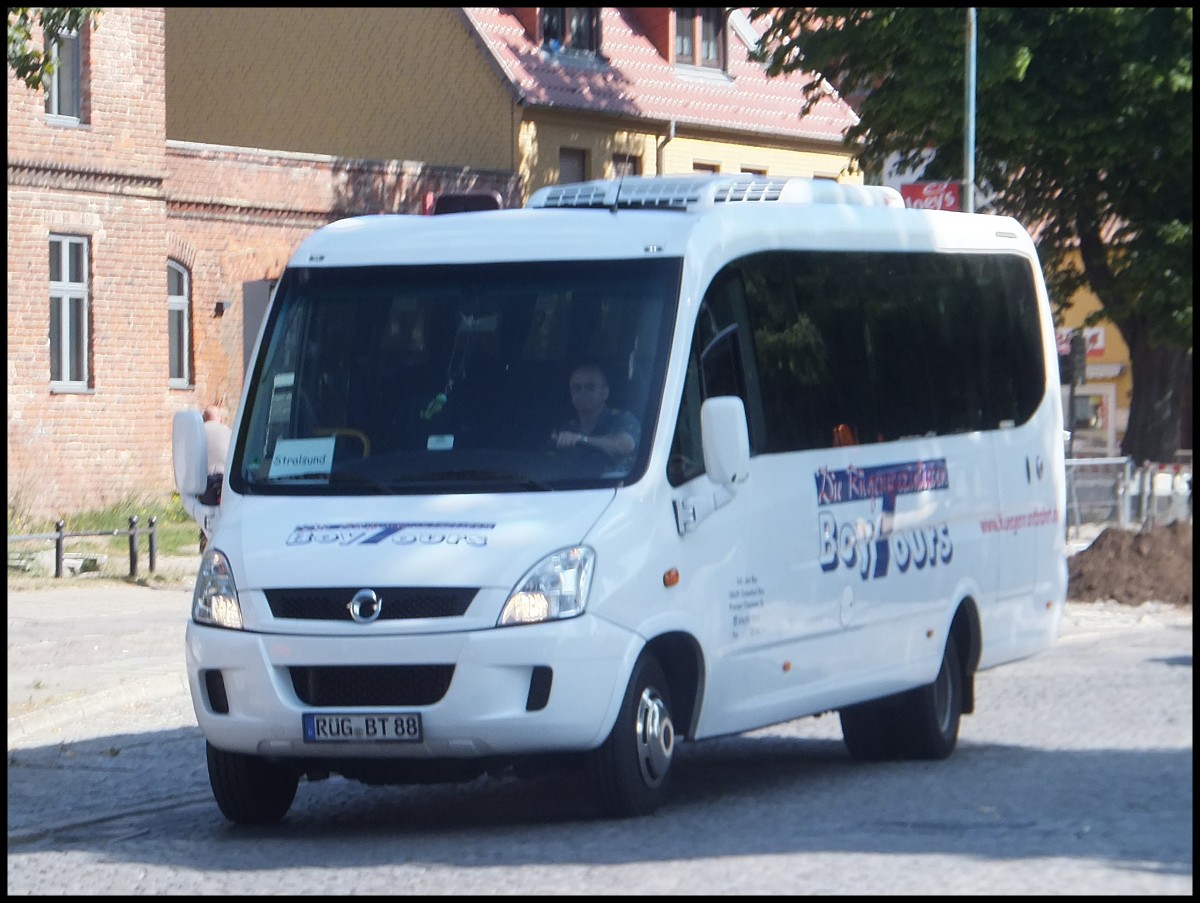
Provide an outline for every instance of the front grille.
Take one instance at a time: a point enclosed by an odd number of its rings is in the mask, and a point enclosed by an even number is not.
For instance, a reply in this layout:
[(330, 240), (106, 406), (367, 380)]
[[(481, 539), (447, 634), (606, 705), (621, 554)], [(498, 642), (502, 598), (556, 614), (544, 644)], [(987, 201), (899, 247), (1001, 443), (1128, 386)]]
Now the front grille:
[(414, 706), (435, 704), (444, 696), (454, 675), (454, 665), (372, 665), (368, 666), (298, 666), (289, 668), (293, 686), (297, 695), (305, 705), (320, 707)]
[[(455, 617), (464, 615), (477, 592), (477, 588), (372, 587), (381, 601), (379, 620)], [(363, 586), (345, 588), (267, 589), (265, 594), (273, 616), (279, 618), (318, 620), (352, 620), (348, 606), (355, 595)]]

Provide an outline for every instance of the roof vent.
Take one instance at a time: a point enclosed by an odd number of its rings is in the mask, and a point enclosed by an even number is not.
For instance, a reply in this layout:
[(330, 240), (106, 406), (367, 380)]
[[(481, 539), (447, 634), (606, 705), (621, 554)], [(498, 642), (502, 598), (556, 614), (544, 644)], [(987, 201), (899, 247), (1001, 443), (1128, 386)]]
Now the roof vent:
[(546, 187), (539, 190), (532, 196), (527, 206), (536, 207), (594, 208), (611, 207), (615, 201), (619, 183), (615, 182), (593, 181)]
[(844, 204), (862, 206), (905, 207), (903, 199), (896, 189), (879, 186), (865, 186), (802, 178), (772, 178), (750, 174), (732, 175), (707, 174), (636, 177), (576, 183), (541, 188), (532, 195), (526, 206), (532, 208), (579, 208), (696, 210), (724, 203), (777, 202), (799, 204)]

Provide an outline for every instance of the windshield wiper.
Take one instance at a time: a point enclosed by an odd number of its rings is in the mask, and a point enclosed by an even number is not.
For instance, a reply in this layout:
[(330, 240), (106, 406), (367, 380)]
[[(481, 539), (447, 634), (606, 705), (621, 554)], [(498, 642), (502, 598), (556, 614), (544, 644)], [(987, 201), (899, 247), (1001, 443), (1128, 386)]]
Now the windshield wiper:
[[(303, 481), (309, 484), (333, 487), (348, 487), (369, 488), (380, 494), (390, 494), (395, 491), (395, 486), (363, 473), (352, 473), (344, 471), (313, 471), (280, 476), (261, 481), (258, 485), (270, 486), (295, 483)], [(312, 483), (308, 481), (321, 481), (318, 483)]]
[(383, 481), (361, 472), (336, 471), (332, 472), (320, 471), (292, 473), (258, 482), (258, 486), (274, 486), (298, 484), (335, 488), (349, 488), (354, 487), (373, 490), (379, 494), (393, 494), (404, 485), (416, 483), (485, 484), (493, 483), (510, 485), (520, 489), (540, 491), (553, 491), (551, 486), (525, 474), (484, 468), (434, 471), (421, 473), (396, 474), (388, 481)]
[(326, 471), (311, 471), (313, 472), (291, 473), (274, 477), (269, 477), (260, 481), (255, 481), (265, 485), (304, 480), (323, 480), (327, 482), (330, 480), (330, 472)]

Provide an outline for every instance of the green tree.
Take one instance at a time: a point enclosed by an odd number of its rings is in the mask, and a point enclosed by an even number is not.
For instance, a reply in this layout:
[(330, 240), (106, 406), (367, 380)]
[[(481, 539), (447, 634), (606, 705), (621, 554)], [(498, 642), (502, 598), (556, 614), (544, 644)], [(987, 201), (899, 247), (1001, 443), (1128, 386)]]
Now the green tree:
[[(1133, 392), (1122, 452), (1138, 461), (1170, 461), (1179, 446), (1184, 399), (1190, 399), (1192, 337), (1192, 8), (996, 8), (977, 11), (975, 182), (995, 212), (1015, 216), (1034, 232), (1056, 309), (1066, 308), (1075, 290), (1086, 285), (1103, 304), (1097, 318), (1112, 321), (1130, 348)], [(923, 179), (964, 178), (966, 10), (949, 8), (755, 8), (750, 15), (767, 26), (755, 54), (773, 76), (799, 69), (820, 74), (844, 97), (857, 98), (861, 121), (848, 132), (847, 143), (858, 147), (864, 171), (879, 173), (890, 158), (910, 167), (929, 154)], [(806, 109), (822, 96), (819, 82), (809, 89)]]
[(8, 63), (10, 71), (28, 87), (34, 89), (42, 87), (45, 76), (52, 74), (54, 69), (54, 61), (48, 58), (43, 50), (31, 45), (33, 24), (38, 24), (44, 34), (63, 34), (76, 32), (89, 21), (94, 22), (101, 12), (101, 8), (8, 8)]

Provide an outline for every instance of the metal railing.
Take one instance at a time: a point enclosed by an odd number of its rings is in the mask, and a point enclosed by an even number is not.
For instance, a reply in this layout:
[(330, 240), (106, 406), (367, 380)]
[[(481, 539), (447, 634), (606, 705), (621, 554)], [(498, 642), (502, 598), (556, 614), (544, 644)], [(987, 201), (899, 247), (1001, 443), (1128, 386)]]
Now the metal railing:
[(1176, 521), (1191, 521), (1191, 491), (1192, 467), (1190, 462), (1146, 463), (1137, 467), (1129, 457), (1067, 458), (1067, 531), (1085, 524), (1114, 523), (1124, 528), (1143, 527)]
[(79, 537), (92, 537), (128, 535), (129, 563), (129, 577), (136, 580), (139, 570), (139, 536), (145, 534), (148, 538), (148, 569), (151, 574), (156, 573), (157, 559), (157, 516), (150, 516), (147, 527), (142, 528), (138, 526), (139, 517), (133, 514), (129, 519), (128, 528), (103, 531), (67, 531), (65, 521), (57, 520), (54, 532), (35, 534), (8, 536), (9, 545), (15, 542), (54, 541), (54, 578), (62, 578), (65, 570), (64, 565), (66, 554), (66, 540)]
[[(1172, 463), (1147, 463), (1135, 468), (1131, 457), (1072, 458), (1066, 460), (1067, 490), (1067, 533), (1085, 524), (1115, 523), (1124, 528), (1177, 521), (1192, 522), (1191, 494), (1192, 465), (1189, 457)], [(131, 515), (127, 529), (100, 531), (67, 531), (63, 519), (56, 522), (54, 532), (8, 536), (8, 543), (43, 541), (54, 541), (54, 577), (63, 578), (66, 540), (79, 537), (128, 536), (129, 578), (136, 579), (139, 573), (139, 538), (143, 533), (148, 537), (148, 571), (155, 574), (157, 563), (157, 516), (151, 516), (145, 528), (138, 527), (138, 515)]]

